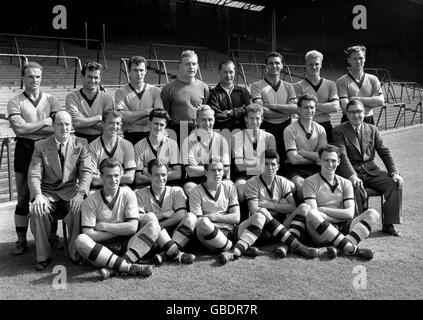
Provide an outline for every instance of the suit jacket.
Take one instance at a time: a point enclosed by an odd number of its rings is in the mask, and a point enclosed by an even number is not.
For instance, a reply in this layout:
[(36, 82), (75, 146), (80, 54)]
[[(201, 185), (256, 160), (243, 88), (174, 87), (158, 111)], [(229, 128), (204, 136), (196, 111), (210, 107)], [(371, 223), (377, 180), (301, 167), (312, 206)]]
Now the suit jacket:
[(88, 149), (87, 140), (77, 137), (71, 135), (67, 144), (63, 173), (61, 166), (57, 147), (54, 135), (47, 138), (36, 142), (34, 151), (28, 173), (28, 185), (32, 199), (38, 194), (43, 194), (53, 201), (63, 200), (68, 201), (76, 195), (77, 191), (83, 191), (88, 195), (92, 177), (91, 166), (91, 160)]
[(341, 152), (341, 162), (338, 168), (337, 173), (343, 177), (347, 178), (356, 173), (359, 175), (367, 174), (372, 176), (376, 176), (380, 174), (381, 170), (374, 161), (375, 155), (375, 151), (379, 155), (386, 167), (388, 174), (392, 174), (394, 172), (398, 172), (398, 169), (391, 154), (389, 149), (385, 146), (376, 126), (367, 123), (363, 123), (361, 129), (361, 136), (362, 143), (360, 144), (353, 127), (349, 121), (334, 128), (333, 133), (333, 143), (339, 147)]

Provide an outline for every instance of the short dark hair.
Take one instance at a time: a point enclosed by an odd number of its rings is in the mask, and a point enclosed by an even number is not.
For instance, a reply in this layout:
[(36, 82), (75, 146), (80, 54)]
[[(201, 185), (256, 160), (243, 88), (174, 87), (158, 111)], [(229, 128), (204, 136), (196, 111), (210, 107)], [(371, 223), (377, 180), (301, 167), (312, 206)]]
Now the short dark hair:
[(43, 71), (43, 67), (39, 64), (36, 62), (30, 61), (32, 62), (28, 62), (23, 65), (21, 71), (21, 76), (25, 76), (25, 73), (26, 69), (33, 68), (37, 68), (41, 70), (42, 73)]
[(131, 67), (134, 63), (134, 65), (138, 65), (142, 63), (147, 64), (146, 59), (142, 56), (132, 56), (128, 61), (127, 66), (129, 72), (131, 69)]
[(280, 53), (273, 51), (274, 52), (269, 52), (265, 57), (265, 63), (267, 66), (268, 60), (268, 58), (273, 57), (279, 57), (283, 63), (283, 57)]
[(297, 102), (297, 106), (300, 107), (302, 106), (302, 102), (305, 101), (314, 101), (315, 103), (316, 104), (318, 100), (317, 99), (314, 95), (309, 94), (305, 94), (301, 96), (300, 96)]
[(103, 111), (102, 116), (102, 121), (104, 122), (106, 121), (108, 116), (112, 115), (114, 119), (115, 118), (122, 118), (122, 113), (119, 111), (112, 109), (107, 109)]
[(276, 159), (279, 164), (280, 158), (277, 152), (275, 151), (277, 150), (271, 149), (266, 149), (265, 152), (265, 159)]
[(123, 169), (121, 164), (117, 159), (113, 158), (106, 158), (100, 163), (99, 170), (100, 174), (103, 175), (105, 167), (106, 168), (112, 168), (119, 167), (120, 171), (124, 170)]
[(101, 75), (103, 71), (103, 67), (100, 63), (96, 62), (85, 62), (82, 67), (81, 72), (81, 74), (85, 76), (87, 70), (90, 71), (95, 71), (99, 70)]
[(356, 99), (351, 99), (353, 100), (350, 100), (346, 106), (346, 111), (348, 112), (350, 106), (362, 106), (364, 109), (364, 105), (360, 100)]
[(350, 57), (352, 53), (355, 53), (361, 51), (366, 55), (366, 47), (363, 45), (357, 45), (349, 47), (348, 48), (344, 50), (345, 55), (346, 53), (347, 58)]
[(161, 118), (166, 120), (166, 124), (167, 123), (170, 121), (170, 117), (167, 111), (163, 109), (157, 108), (159, 109), (153, 109), (149, 114), (149, 121), (152, 121), (154, 117), (155, 118)]
[(218, 67), (219, 72), (225, 64), (226, 65), (233, 64), (235, 67), (235, 64), (233, 60), (229, 59), (225, 60), (224, 60), (220, 62), (218, 66)]
[(328, 144), (319, 148), (318, 152), (319, 156), (320, 159), (321, 157), (323, 152), (327, 152), (330, 153), (334, 152), (337, 153), (339, 159), (340, 157), (340, 150), (337, 146), (329, 144)]
[(159, 167), (159, 168), (164, 166), (168, 171), (168, 166), (166, 162), (162, 160), (158, 159), (153, 159), (149, 161), (147, 167), (148, 172), (151, 176), (153, 167)]
[(208, 162), (204, 164), (204, 169), (208, 171), (210, 163), (211, 164), (213, 164), (222, 163), (223, 166), (223, 159), (221, 156), (217, 155), (211, 155)]

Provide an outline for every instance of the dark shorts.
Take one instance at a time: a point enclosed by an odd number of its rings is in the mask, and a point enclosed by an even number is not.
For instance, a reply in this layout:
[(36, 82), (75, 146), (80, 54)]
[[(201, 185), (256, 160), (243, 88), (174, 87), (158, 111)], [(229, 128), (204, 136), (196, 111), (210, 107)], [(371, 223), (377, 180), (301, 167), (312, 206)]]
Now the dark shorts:
[(132, 236), (119, 236), (114, 238), (106, 240), (100, 243), (102, 245), (106, 247), (110, 250), (115, 254), (119, 256), (121, 256), (126, 253), (129, 241)]
[(317, 173), (321, 170), (320, 166), (314, 165), (293, 165), (289, 163), (285, 163), (283, 167), (283, 173), (286, 178), (291, 179), (295, 176), (300, 176), (305, 179), (306, 178)]
[(327, 142), (330, 143), (332, 142), (333, 138), (332, 133), (333, 127), (330, 121), (325, 121), (327, 122), (323, 122), (319, 123), (325, 130), (327, 138)]
[[(369, 116), (365, 116), (363, 119), (363, 122), (375, 125), (374, 119), (373, 115)], [(347, 121), (349, 121), (346, 115), (344, 113), (341, 119), (341, 123), (343, 123)]]
[(134, 145), (141, 140), (149, 136), (149, 131), (145, 132), (124, 132), (123, 135), (124, 139), (128, 140), (129, 141)]
[(346, 221), (337, 223), (333, 223), (333, 224), (343, 235), (347, 235), (350, 231), (350, 227), (351, 227), (352, 220), (350, 220)]
[(27, 139), (19, 137), (16, 137), (16, 141), (14, 161), (14, 171), (27, 175), (32, 156), (34, 150), (35, 140)]

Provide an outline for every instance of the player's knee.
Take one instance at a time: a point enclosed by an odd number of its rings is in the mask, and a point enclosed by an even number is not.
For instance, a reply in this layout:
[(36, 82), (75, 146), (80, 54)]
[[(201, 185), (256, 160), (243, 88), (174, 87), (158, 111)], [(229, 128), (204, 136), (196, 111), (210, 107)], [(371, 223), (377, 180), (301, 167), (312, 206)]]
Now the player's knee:
[(273, 219), (273, 218), (269, 211), (265, 208), (261, 208), (256, 212), (264, 216), (266, 220), (266, 222), (267, 222)]
[(362, 213), (362, 215), (364, 215), (365, 220), (372, 225), (372, 226), (377, 224), (380, 218), (380, 216), (379, 212), (374, 209), (369, 209)]
[(191, 229), (194, 229), (197, 223), (197, 216), (191, 212), (187, 212), (185, 215), (183, 224), (187, 226)]
[(198, 219), (197, 226), (197, 233), (200, 235), (204, 235), (208, 234), (214, 230), (214, 224), (206, 217), (202, 217)]
[(302, 203), (297, 207), (296, 214), (299, 215), (306, 217), (311, 209), (311, 208), (308, 204), (304, 203)]
[(80, 234), (76, 237), (75, 242), (75, 247), (78, 252), (79, 252), (84, 249), (83, 248), (87, 246), (90, 241), (92, 241), (92, 239), (86, 234)]
[(187, 197), (189, 198), (190, 193), (192, 190), (196, 185), (196, 184), (192, 182), (188, 182), (184, 184), (183, 189)]
[(306, 221), (312, 223), (319, 223), (321, 221), (319, 212), (315, 209), (310, 208), (306, 216)]
[(252, 218), (250, 218), (253, 224), (261, 228), (264, 226), (266, 222), (266, 217), (262, 214), (257, 212), (250, 217)]
[(293, 181), (289, 180), (288, 179), (288, 184), (290, 188), (292, 193), (295, 194), (297, 192), (297, 188), (295, 183)]
[(150, 213), (143, 214), (141, 219), (140, 219), (142, 224), (146, 224), (152, 222), (157, 223), (158, 225), (158, 221), (156, 215), (152, 212), (148, 212)]

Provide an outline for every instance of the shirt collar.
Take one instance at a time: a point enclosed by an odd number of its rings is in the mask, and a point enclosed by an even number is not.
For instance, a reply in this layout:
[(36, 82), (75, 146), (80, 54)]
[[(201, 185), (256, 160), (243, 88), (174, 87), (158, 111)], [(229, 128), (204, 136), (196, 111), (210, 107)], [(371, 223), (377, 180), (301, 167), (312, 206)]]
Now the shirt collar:
[[(60, 144), (61, 144), (63, 143), (59, 142), (55, 137), (56, 146), (59, 151)], [(69, 139), (66, 140), (68, 141), (63, 142), (64, 148), (65, 146), (65, 151), (66, 149), (67, 144), (69, 140)]]

